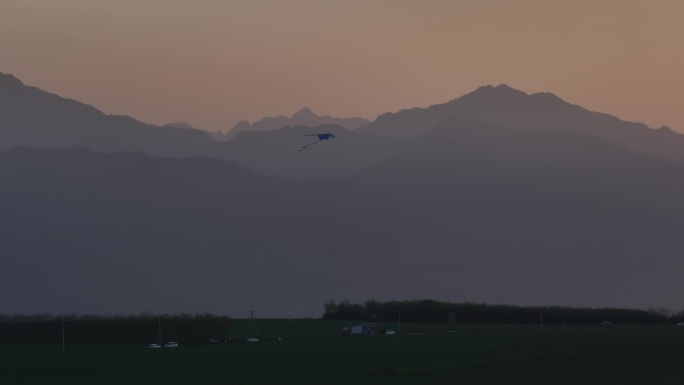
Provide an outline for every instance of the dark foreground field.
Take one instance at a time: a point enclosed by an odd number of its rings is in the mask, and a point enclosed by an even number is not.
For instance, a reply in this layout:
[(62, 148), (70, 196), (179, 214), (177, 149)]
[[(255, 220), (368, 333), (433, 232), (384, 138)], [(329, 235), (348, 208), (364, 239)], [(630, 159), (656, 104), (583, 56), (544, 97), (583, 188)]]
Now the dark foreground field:
[[(224, 344), (184, 345), (182, 340), (177, 350), (149, 350), (143, 345), (112, 346), (108, 345), (67, 345), (67, 355), (61, 355), (61, 345), (0, 345), (0, 384), (301, 384), (625, 384), (684, 384), (684, 328), (671, 325), (634, 326), (624, 325), (545, 325), (542, 331), (538, 325), (402, 325), (402, 336), (340, 337), (342, 322), (309, 320), (262, 320), (257, 323), (260, 343), (235, 342)], [(231, 326), (235, 340), (250, 334), (248, 321), (235, 320)], [(397, 329), (397, 325), (381, 324), (378, 326)]]

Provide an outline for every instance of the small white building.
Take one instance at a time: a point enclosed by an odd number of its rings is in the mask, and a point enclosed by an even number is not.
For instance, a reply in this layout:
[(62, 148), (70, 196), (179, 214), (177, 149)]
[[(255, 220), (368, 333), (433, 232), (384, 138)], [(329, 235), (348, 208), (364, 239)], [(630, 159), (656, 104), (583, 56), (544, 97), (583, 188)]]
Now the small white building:
[(357, 325), (349, 327), (349, 335), (359, 335), (372, 336), (376, 335), (377, 327), (375, 323), (364, 323)]

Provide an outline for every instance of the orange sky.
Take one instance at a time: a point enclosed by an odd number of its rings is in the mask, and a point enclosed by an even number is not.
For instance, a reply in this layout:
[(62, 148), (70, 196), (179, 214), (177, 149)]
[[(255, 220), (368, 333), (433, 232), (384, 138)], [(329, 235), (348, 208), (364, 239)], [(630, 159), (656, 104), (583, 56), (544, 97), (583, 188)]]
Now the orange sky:
[(14, 74), (26, 83), (94, 105), (107, 113), (128, 115), (153, 124), (184, 120), (202, 129), (226, 130), (242, 119), (252, 121), (268, 115), (290, 115), (305, 105), (322, 115), (376, 117), (379, 113), (447, 101), (485, 84), (505, 83), (528, 92), (550, 91), (575, 104), (657, 127), (663, 124), (684, 132), (684, 115), (680, 106), (684, 90), (684, 1), (578, 0), (567, 1), (485, 0), (460, 1), (286, 0), (116, 0), (0, 0), (0, 72)]

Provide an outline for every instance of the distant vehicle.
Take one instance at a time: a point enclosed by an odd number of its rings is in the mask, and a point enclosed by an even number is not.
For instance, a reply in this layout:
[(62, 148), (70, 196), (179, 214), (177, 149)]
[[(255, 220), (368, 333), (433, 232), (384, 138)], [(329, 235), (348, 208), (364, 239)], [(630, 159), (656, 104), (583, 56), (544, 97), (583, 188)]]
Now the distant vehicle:
[(209, 343), (219, 343), (221, 342), (215, 339), (209, 339)]
[(178, 343), (176, 342), (169, 342), (164, 345), (164, 348), (178, 348)]
[(684, 326), (684, 322), (680, 322), (675, 325), (677, 326)]
[(249, 338), (248, 337), (247, 342), (259, 342), (259, 339), (255, 338), (251, 337), (253, 338)]
[(612, 322), (608, 321), (605, 321), (600, 324), (602, 325), (607, 325), (605, 326), (609, 325), (612, 325)]
[(385, 334), (388, 335), (395, 335), (395, 331), (393, 330), (387, 330)]
[(161, 348), (161, 345), (157, 344), (152, 343), (154, 344), (149, 344), (148, 347), (150, 349), (157, 349)]

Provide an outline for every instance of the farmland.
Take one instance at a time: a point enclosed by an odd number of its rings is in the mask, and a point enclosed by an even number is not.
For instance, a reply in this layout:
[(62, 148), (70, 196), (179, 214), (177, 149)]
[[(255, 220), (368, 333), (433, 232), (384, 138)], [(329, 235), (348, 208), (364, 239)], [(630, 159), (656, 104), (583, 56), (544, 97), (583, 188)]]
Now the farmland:
[[(141, 344), (89, 344), (69, 345), (67, 335), (66, 354), (62, 355), (62, 347), (57, 338), (47, 344), (0, 344), (0, 383), (5, 384), (272, 384), (438, 384), (445, 383), (506, 384), (597, 384), (610, 383), (633, 384), (681, 384), (684, 380), (684, 328), (669, 324), (655, 325), (540, 325), (426, 324), (401, 324), (401, 336), (341, 337), (341, 327), (351, 322), (311, 320), (258, 320), (255, 331), (261, 340), (258, 344), (242, 342), (252, 333), (250, 320), (231, 320), (230, 343), (188, 345), (179, 340), (180, 348), (152, 350)], [(397, 323), (379, 323), (377, 328), (398, 329)]]

